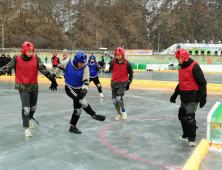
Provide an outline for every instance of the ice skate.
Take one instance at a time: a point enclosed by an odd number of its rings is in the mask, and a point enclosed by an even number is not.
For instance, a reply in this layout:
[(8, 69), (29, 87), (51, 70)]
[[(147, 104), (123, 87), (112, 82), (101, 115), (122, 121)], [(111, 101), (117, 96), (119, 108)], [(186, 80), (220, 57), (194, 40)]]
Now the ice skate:
[(118, 114), (118, 116), (114, 119), (116, 120), (119, 121), (117, 120), (122, 120), (122, 115)]
[(29, 121), (29, 127), (32, 129), (34, 129), (34, 124), (31, 118)]
[(25, 136), (29, 137), (33, 136), (32, 135), (29, 128), (28, 127), (25, 131)]
[(122, 120), (128, 119), (127, 118), (127, 113), (126, 112), (122, 112)]

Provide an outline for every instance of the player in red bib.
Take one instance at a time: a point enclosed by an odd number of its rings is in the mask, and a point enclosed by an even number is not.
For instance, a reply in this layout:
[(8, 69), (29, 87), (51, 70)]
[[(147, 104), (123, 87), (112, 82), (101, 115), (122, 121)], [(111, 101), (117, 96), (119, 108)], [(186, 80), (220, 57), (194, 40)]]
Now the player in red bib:
[(67, 54), (65, 52), (63, 55), (63, 61), (67, 59)]
[(183, 134), (180, 138), (181, 140), (188, 141), (190, 146), (196, 146), (195, 142), (196, 132), (196, 125), (195, 114), (197, 107), (198, 103), (200, 103), (200, 108), (202, 108), (206, 103), (206, 99), (207, 95), (206, 86), (207, 83), (202, 71), (198, 63), (189, 57), (189, 55), (188, 51), (183, 48), (181, 49), (180, 49), (175, 52), (178, 62), (181, 67), (179, 69), (179, 83), (176, 88), (174, 93), (171, 97), (170, 99), (171, 103), (175, 103), (177, 96), (180, 95), (181, 101), (181, 105), (179, 109), (178, 117), (180, 121), (182, 126)]
[[(125, 112), (125, 108), (123, 98), (125, 90), (128, 90), (133, 78), (133, 70), (130, 62), (124, 58), (125, 54), (124, 50), (120, 47), (118, 47), (115, 51), (114, 56), (115, 56), (114, 60), (111, 60), (110, 63), (110, 70), (112, 70), (111, 86), (112, 90), (112, 95), (113, 103), (117, 111), (118, 115), (115, 119), (116, 120), (123, 120), (127, 118), (127, 113)], [(122, 111), (120, 109), (121, 107)]]
[(53, 56), (51, 60), (52, 61), (53, 71), (54, 72), (57, 67), (60, 63), (60, 61), (58, 57), (57, 58), (57, 53), (55, 52), (53, 52)]
[(22, 104), (22, 111), (23, 127), (25, 127), (25, 136), (29, 136), (28, 137), (32, 136), (31, 131), (30, 133), (30, 128), (34, 128), (34, 123), (33, 125), (32, 119), (35, 120), (33, 116), (37, 107), (38, 89), (38, 71), (39, 71), (45, 76), (52, 81), (52, 83), (50, 87), (51, 90), (57, 90), (57, 86), (58, 86), (54, 78), (46, 68), (42, 62), (40, 58), (35, 55), (34, 54), (34, 45), (30, 42), (24, 42), (24, 43), (21, 50), (22, 54), (18, 56), (13, 57), (13, 59), (4, 67), (0, 70), (0, 75), (1, 75), (15, 68), (16, 68), (15, 81), (15, 89), (18, 89), (19, 91)]

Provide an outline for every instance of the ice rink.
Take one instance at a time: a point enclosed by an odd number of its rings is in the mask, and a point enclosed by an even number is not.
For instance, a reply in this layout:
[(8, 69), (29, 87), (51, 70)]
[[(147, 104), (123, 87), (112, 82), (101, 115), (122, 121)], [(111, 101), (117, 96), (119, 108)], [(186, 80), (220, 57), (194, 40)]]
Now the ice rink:
[[(88, 102), (97, 113), (106, 115), (106, 119), (104, 122), (96, 121), (83, 111), (77, 126), (83, 132), (80, 135), (69, 133), (69, 123), (73, 110), (73, 101), (65, 94), (64, 85), (59, 85), (58, 91), (54, 91), (49, 90), (49, 84), (39, 84), (39, 92), (37, 110), (34, 116), (40, 125), (35, 124), (35, 129), (31, 130), (33, 136), (29, 138), (24, 136), (24, 128), (22, 127), (21, 108), (21, 103), (18, 90), (14, 90), (14, 81), (2, 81), (0, 80), (0, 153), (0, 170), (11, 169), (22, 170), (26, 169), (69, 170), (111, 170), (115, 169), (122, 170), (136, 170), (134, 169), (148, 170), (181, 169), (195, 149), (190, 147), (187, 142), (179, 140), (179, 137), (182, 133), (181, 125), (177, 117), (180, 101), (178, 96), (176, 104), (171, 104), (169, 99), (173, 91), (141, 90), (131, 89), (125, 93), (124, 98), (128, 119), (123, 121), (114, 121), (117, 114), (112, 102), (110, 88), (103, 88), (104, 99), (101, 99), (95, 86), (91, 86), (86, 98)], [(209, 111), (216, 101), (220, 101), (222, 96), (218, 93), (210, 93), (207, 99), (207, 103), (203, 109), (198, 108), (196, 114), (197, 124), (198, 125), (196, 143), (198, 144), (205, 137), (206, 131), (206, 117)], [(202, 162), (200, 168), (204, 170), (221, 169), (222, 152), (215, 151), (207, 153)], [(135, 79), (147, 79), (155, 74), (161, 80), (165, 79), (162, 73), (135, 72)], [(168, 75), (174, 81), (178, 75), (174, 73)], [(109, 77), (110, 75), (103, 74), (99, 77)], [(217, 77), (214, 81), (220, 81)], [(130, 135), (130, 139), (125, 137)]]
[[(172, 72), (154, 71), (134, 71), (134, 79), (145, 80), (149, 80), (166, 81), (178, 81), (178, 72)], [(222, 75), (219, 71), (218, 73), (204, 73), (206, 79), (208, 83), (221, 84), (222, 84)], [(99, 74), (99, 77), (102, 78), (111, 78), (112, 74), (106, 74), (102, 73), (104, 74)], [(63, 76), (63, 72), (62, 71), (59, 75), (59, 76)], [(51, 72), (52, 72), (52, 69), (50, 68), (47, 69)], [(14, 70), (12, 72), (14, 75)], [(40, 71), (39, 74), (40, 75), (41, 75)]]

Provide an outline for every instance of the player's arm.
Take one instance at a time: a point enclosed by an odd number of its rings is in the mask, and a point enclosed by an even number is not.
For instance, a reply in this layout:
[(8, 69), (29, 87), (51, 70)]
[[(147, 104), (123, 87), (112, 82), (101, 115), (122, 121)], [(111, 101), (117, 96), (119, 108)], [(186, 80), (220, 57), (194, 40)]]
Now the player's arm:
[(113, 66), (114, 60), (112, 60), (114, 59), (110, 60), (110, 68), (109, 66), (110, 71), (113, 71)]
[(193, 70), (192, 69), (194, 77), (197, 83), (198, 83), (200, 95), (201, 96), (200, 103), (200, 108), (201, 108), (206, 104), (207, 92), (206, 88), (207, 84), (207, 82), (204, 76), (203, 72), (199, 66), (200, 65), (194, 65)]
[(82, 99), (86, 96), (88, 90), (89, 82), (89, 68), (90, 67), (86, 66), (83, 72), (83, 76), (82, 80), (83, 84), (82, 89), (79, 94), (79, 98)]
[(132, 83), (133, 77), (133, 69), (131, 64), (128, 60), (127, 64), (127, 68), (129, 76), (129, 80), (131, 84)]
[(46, 67), (41, 60), (40, 57), (37, 57), (38, 69), (42, 74), (50, 80), (51, 73), (48, 71)]
[(55, 89), (57, 92), (57, 87), (58, 85), (55, 79), (55, 78), (54, 74), (52, 74), (48, 71), (46, 67), (43, 63), (39, 57), (37, 57), (38, 69), (41, 73), (51, 81), (51, 84), (50, 89), (54, 91)]
[(68, 61), (69, 63), (70, 59), (65, 59), (67, 60), (63, 60), (57, 67), (54, 72), (55, 75), (58, 75), (62, 70), (66, 70), (66, 68), (68, 64)]
[(82, 89), (86, 89), (88, 92), (89, 82), (89, 68), (90, 67), (86, 66), (83, 72), (83, 76), (82, 80), (83, 84)]
[(176, 86), (174, 94), (171, 96), (170, 101), (172, 103), (176, 103), (176, 99), (179, 94), (179, 82), (177, 86)]

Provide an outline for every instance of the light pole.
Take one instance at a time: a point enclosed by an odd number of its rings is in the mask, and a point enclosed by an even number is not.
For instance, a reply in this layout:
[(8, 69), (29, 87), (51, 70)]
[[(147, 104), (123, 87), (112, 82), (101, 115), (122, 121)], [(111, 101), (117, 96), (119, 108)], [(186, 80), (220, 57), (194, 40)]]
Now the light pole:
[(98, 51), (98, 31), (96, 27), (96, 48)]
[(4, 28), (3, 21), (2, 24), (2, 47), (4, 51), (4, 31), (3, 26)]
[(159, 44), (160, 34), (159, 32), (158, 43), (158, 55), (159, 53)]

